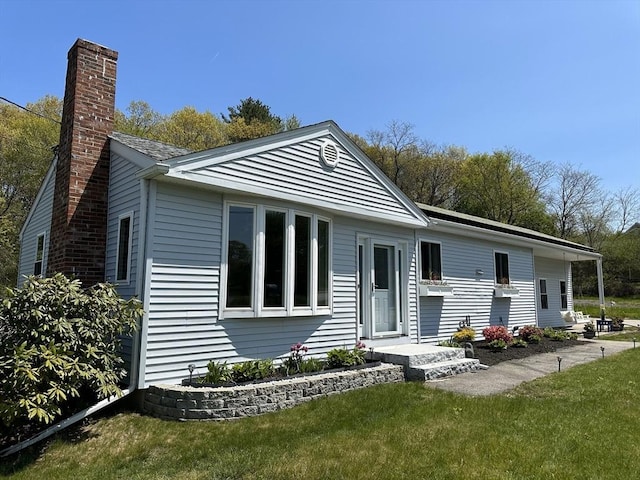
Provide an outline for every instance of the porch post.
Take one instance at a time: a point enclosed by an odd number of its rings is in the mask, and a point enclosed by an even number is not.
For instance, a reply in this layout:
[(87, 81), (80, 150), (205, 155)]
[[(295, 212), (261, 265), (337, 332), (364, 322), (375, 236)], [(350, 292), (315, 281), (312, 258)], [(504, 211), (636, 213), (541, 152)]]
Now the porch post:
[(597, 264), (597, 270), (598, 286), (600, 309), (600, 314), (601, 320), (604, 320), (605, 314), (605, 302), (604, 287), (603, 278), (602, 261), (602, 257), (600, 257), (596, 260)]

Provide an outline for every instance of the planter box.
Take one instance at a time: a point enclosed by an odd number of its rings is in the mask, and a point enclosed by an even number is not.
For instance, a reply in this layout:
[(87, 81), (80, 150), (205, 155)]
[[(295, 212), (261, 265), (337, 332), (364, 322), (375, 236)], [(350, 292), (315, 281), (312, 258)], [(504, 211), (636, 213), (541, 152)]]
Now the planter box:
[(435, 296), (440, 297), (449, 296), (453, 296), (453, 287), (446, 285), (420, 284), (419, 285), (419, 296)]
[(502, 298), (519, 297), (519, 289), (512, 287), (495, 286), (494, 289), (494, 297), (498, 298)]

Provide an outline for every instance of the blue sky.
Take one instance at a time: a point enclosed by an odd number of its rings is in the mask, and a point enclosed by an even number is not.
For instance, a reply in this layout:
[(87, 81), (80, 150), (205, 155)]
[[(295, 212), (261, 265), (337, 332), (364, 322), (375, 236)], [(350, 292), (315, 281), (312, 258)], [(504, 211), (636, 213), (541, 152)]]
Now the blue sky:
[(609, 191), (640, 184), (640, 1), (544, 1), (327, 1), (168, 1), (112, 0), (108, 1), (0, 0), (0, 95), (22, 105), (48, 94), (63, 95), (67, 51), (79, 36), (119, 51), (117, 94), (117, 107), (124, 110), (131, 100), (143, 100), (162, 113), (169, 113), (188, 105), (219, 114), (248, 96), (260, 99), (280, 116), (295, 114), (304, 125), (333, 118), (345, 131), (365, 135), (369, 129), (383, 129), (392, 119), (412, 123), (418, 136), (436, 143), (465, 146), (470, 152), (486, 152), (509, 146), (543, 161), (567, 162), (598, 175)]

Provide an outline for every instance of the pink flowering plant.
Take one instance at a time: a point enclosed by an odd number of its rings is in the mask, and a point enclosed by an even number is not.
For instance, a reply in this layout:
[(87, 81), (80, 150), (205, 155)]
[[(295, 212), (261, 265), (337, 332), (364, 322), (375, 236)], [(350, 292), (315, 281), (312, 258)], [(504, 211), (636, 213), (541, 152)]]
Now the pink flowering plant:
[(482, 333), (486, 341), (490, 343), (495, 340), (501, 340), (508, 344), (512, 341), (512, 335), (510, 334), (505, 326), (491, 326), (483, 329)]

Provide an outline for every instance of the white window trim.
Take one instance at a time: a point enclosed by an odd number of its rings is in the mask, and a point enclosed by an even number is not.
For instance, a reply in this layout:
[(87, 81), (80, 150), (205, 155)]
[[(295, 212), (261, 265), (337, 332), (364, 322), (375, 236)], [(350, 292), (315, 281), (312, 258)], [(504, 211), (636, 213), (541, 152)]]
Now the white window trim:
[[(310, 212), (268, 204), (260, 204), (231, 200), (224, 200), (223, 205), (222, 245), (221, 254), (219, 319), (232, 318), (254, 318), (287, 317), (322, 315), (330, 315), (333, 310), (333, 247), (332, 243), (333, 233), (333, 224), (330, 218)], [(235, 308), (226, 306), (228, 292), (227, 287), (228, 271), (227, 256), (228, 258), (229, 212), (231, 206), (254, 208), (254, 235), (252, 273), (252, 308)], [(286, 270), (284, 294), (284, 307), (265, 307), (263, 289), (266, 265), (265, 250), (265, 221), (266, 211), (274, 211), (285, 212), (286, 241), (284, 266)], [(295, 215), (311, 218), (311, 260), (309, 268), (310, 296), (310, 306), (294, 307), (295, 271)], [(328, 284), (329, 306), (317, 306), (318, 294), (318, 220), (328, 222), (328, 245), (329, 249)]]
[(45, 276), (46, 270), (45, 260), (46, 254), (45, 249), (46, 251), (46, 231), (36, 234), (35, 254), (34, 256), (33, 271), (35, 271), (35, 266), (38, 261), (38, 246), (39, 240), (42, 236), (42, 242), (43, 246), (42, 253), (42, 259), (40, 260), (41, 266), (40, 271), (41, 273), (37, 276), (43, 277)]
[(423, 278), (422, 265), (422, 243), (438, 244), (440, 247), (440, 281), (444, 281), (444, 268), (442, 250), (442, 242), (423, 237), (418, 238), (418, 252), (417, 257), (419, 262), (418, 265), (418, 271), (419, 281), (427, 280)]
[[(118, 216), (118, 225), (116, 239), (116, 247), (115, 268), (114, 277), (117, 284), (122, 285), (128, 285), (131, 280), (131, 261), (132, 257), (133, 235), (134, 211), (129, 211)], [(120, 252), (120, 240), (122, 220), (129, 217), (128, 247), (128, 253), (126, 277), (123, 279), (118, 279)]]

